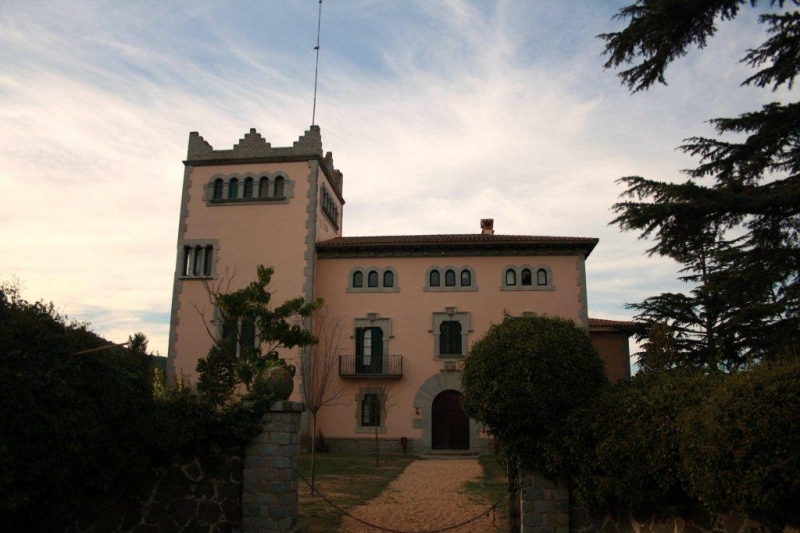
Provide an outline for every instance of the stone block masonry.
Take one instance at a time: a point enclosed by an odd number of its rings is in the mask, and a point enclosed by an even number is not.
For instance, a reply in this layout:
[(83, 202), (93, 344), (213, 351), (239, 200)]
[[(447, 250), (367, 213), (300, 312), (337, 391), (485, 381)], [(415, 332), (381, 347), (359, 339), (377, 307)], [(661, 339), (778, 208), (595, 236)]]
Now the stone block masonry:
[(547, 479), (538, 472), (533, 471), (525, 473), (522, 477), (520, 496), (521, 522), (521, 533), (570, 533), (570, 508), (569, 493), (566, 481), (562, 480), (554, 481)]
[(283, 401), (273, 403), (262, 420), (264, 431), (246, 446), (243, 475), (242, 508), (242, 519), (241, 526), (244, 533), (289, 532), (298, 530), (297, 518), (298, 512), (298, 479), (295, 473), (297, 467), (300, 450), (300, 430), (301, 414), (306, 409), (303, 403)]

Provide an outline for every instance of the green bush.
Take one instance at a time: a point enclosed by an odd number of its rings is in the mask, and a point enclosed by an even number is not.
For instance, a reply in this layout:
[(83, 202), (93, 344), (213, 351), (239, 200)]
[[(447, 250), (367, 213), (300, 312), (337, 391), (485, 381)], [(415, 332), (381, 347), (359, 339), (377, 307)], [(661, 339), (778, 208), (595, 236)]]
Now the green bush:
[(569, 468), (569, 450), (563, 445), (569, 416), (589, 403), (607, 383), (602, 362), (598, 357), (586, 333), (569, 320), (539, 316), (512, 317), (507, 315), (501, 323), (491, 326), (485, 336), (474, 344), (466, 360), (462, 378), (465, 411), (484, 425), (500, 440), (508, 457), (518, 459), (523, 465), (538, 469), (548, 475), (559, 475)]
[(735, 509), (767, 525), (778, 527), (785, 525), (800, 526), (800, 406), (800, 360), (764, 363), (753, 369), (726, 376), (710, 391), (705, 401), (695, 409), (687, 411), (682, 420), (681, 467), (689, 492), (714, 509)]
[(258, 401), (248, 410), (235, 403), (216, 410), (186, 387), (177, 387), (157, 398), (153, 394), (151, 367), (140, 336), (134, 339), (134, 349), (115, 348), (81, 355), (71, 355), (78, 351), (111, 344), (88, 330), (85, 324), (71, 322), (57, 312), (52, 304), (22, 300), (17, 289), (0, 283), (0, 526), (7, 531), (42, 531), (61, 530), (78, 517), (91, 517), (94, 509), (104, 500), (137, 493), (151, 478), (154, 468), (198, 455), (210, 463), (244, 444), (260, 431), (260, 419), (266, 406)]
[(800, 390), (800, 362), (795, 360), (761, 364), (752, 369), (729, 374), (674, 370), (640, 374), (607, 390), (592, 406), (574, 417), (568, 447), (574, 451), (576, 469), (571, 476), (573, 492), (579, 503), (597, 511), (627, 511), (637, 516), (653, 514), (679, 515), (685, 510), (700, 506), (720, 512), (735, 510), (766, 525), (778, 528), (800, 524), (800, 484)]
[(639, 374), (606, 390), (573, 424), (570, 444), (580, 458), (573, 473), (572, 482), (576, 497), (583, 505), (596, 510), (624, 510), (639, 515), (648, 515), (657, 512), (672, 514), (696, 503), (687, 492), (680, 476), (681, 418), (687, 409), (694, 409), (701, 401), (714, 378), (691, 372), (676, 371), (668, 374)]

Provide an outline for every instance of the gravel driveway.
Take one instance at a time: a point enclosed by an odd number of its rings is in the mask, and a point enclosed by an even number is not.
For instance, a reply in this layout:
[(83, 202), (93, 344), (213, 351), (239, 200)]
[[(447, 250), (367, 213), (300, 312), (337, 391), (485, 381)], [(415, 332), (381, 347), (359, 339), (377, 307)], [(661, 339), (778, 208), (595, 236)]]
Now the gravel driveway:
[[(412, 532), (437, 530), (463, 522), (487, 510), (489, 505), (476, 503), (465, 495), (463, 488), (465, 482), (482, 476), (482, 468), (476, 459), (422, 459), (412, 463), (377, 497), (349, 511), (356, 517), (389, 529)], [(450, 531), (461, 533), (471, 532), (482, 533), (493, 531), (491, 512), (488, 517), (484, 515), (472, 523)], [(341, 533), (374, 533), (382, 530), (364, 525), (346, 516), (342, 522)]]

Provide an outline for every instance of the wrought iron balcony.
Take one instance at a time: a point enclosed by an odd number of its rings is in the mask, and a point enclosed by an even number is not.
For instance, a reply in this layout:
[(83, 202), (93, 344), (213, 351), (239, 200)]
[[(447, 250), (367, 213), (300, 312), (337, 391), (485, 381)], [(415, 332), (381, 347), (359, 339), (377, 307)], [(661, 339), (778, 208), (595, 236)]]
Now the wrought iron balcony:
[(339, 375), (343, 378), (398, 378), (402, 377), (403, 369), (403, 362), (402, 355), (367, 356), (359, 355), (341, 355), (339, 358)]

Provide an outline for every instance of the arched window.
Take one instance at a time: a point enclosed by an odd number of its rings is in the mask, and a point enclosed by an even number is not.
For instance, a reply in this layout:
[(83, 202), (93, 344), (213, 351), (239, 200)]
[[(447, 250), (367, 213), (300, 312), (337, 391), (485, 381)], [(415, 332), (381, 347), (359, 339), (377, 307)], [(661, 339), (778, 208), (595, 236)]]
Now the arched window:
[(269, 185), (269, 181), (267, 177), (262, 177), (259, 182), (259, 190), (258, 195), (260, 198), (264, 198), (268, 197)]
[(394, 283), (394, 273), (388, 270), (384, 272), (383, 279), (383, 286), (386, 287), (393, 287)]
[(547, 273), (545, 269), (539, 269), (537, 272), (537, 285), (544, 286), (548, 285), (548, 277)]
[(352, 285), (354, 288), (358, 288), (363, 287), (363, 273), (359, 271), (353, 272)]
[(532, 277), (530, 269), (525, 268), (521, 272), (521, 285), (526, 286), (528, 286), (532, 285)]
[(234, 199), (233, 198), (238, 198), (238, 181), (236, 178), (232, 178), (229, 182), (229, 191), (228, 198)]
[(214, 181), (213, 194), (213, 199), (222, 199), (223, 195), (223, 179), (219, 178)]
[(455, 286), (455, 272), (452, 270), (448, 269), (445, 273), (445, 286)]
[(469, 270), (464, 268), (461, 272), (460, 276), (461, 286), (471, 286), (471, 274)]
[(374, 271), (374, 270), (369, 272), (368, 277), (368, 287), (377, 287), (378, 285), (378, 275), (377, 271)]
[(516, 272), (512, 269), (508, 269), (505, 274), (505, 281), (507, 286), (511, 286), (516, 285)]
[(284, 196), (284, 177), (278, 177), (275, 179), (274, 194), (275, 198), (280, 198)]
[(249, 177), (245, 179), (244, 186), (244, 198), (252, 198), (253, 196), (253, 192), (254, 186), (253, 179)]
[(429, 286), (433, 287), (437, 287), (440, 286), (440, 274), (438, 270), (435, 269), (430, 272), (429, 277)]

